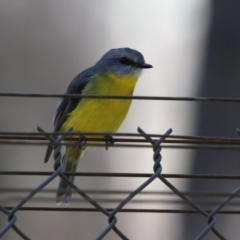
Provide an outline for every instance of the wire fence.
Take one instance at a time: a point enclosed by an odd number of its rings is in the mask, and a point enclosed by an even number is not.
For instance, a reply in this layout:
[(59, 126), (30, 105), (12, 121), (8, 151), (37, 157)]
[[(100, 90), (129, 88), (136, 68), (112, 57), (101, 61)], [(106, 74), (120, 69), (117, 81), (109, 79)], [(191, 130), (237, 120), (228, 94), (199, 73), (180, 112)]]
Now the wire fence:
[[(69, 173), (62, 173), (61, 157), (61, 148), (62, 142), (65, 136), (70, 134), (71, 130), (70, 128), (65, 134), (61, 135), (56, 139), (39, 127), (38, 126), (38, 131), (55, 145), (54, 150), (54, 172), (50, 173), (45, 173), (45, 175), (51, 174), (38, 186), (33, 190), (28, 193), (26, 197), (21, 200), (13, 207), (5, 207), (0, 204), (0, 210), (8, 216), (8, 222), (0, 231), (0, 238), (11, 228), (15, 230), (23, 239), (30, 239), (30, 237), (22, 230), (17, 227), (17, 219), (15, 215), (18, 210), (43, 210), (44, 208), (36, 209), (38, 208), (23, 208), (24, 204), (34, 196), (38, 192), (50, 183), (54, 179), (59, 176), (65, 181), (79, 194), (87, 201), (93, 205), (97, 211), (101, 212), (108, 217), (108, 221), (109, 225), (95, 239), (101, 239), (108, 234), (111, 229), (122, 239), (129, 239), (123, 232), (117, 228), (117, 213), (124, 210), (122, 208), (134, 198), (134, 196), (138, 194), (153, 181), (157, 179), (161, 180), (174, 194), (178, 195), (181, 199), (196, 211), (189, 210), (175, 211), (181, 213), (187, 212), (192, 213), (198, 212), (206, 218), (207, 225), (195, 239), (202, 239), (210, 230), (220, 239), (225, 239), (218, 230), (216, 230), (214, 226), (216, 222), (214, 216), (227, 204), (235, 197), (239, 194), (240, 188), (238, 188), (232, 193), (221, 200), (210, 212), (205, 210), (195, 203), (185, 194), (173, 186), (167, 179), (169, 177), (180, 177), (182, 178), (187, 177), (206, 178), (239, 179), (239, 176), (209, 176), (203, 175), (199, 176), (195, 175), (191, 176), (186, 175), (186, 176), (181, 175), (179, 176), (172, 174), (166, 175), (162, 174), (161, 160), (161, 144), (168, 140), (165, 140), (170, 137), (172, 130), (170, 129), (156, 141), (151, 136), (147, 134), (140, 128), (138, 128), (139, 135), (143, 137), (146, 141), (150, 143), (153, 149), (153, 160), (154, 158), (153, 174), (136, 174), (137, 177), (147, 177), (147, 180), (142, 183), (138, 188), (128, 194), (126, 198), (119, 203), (114, 209), (107, 209), (101, 206), (101, 204), (93, 199), (84, 191), (70, 181), (66, 177)], [(221, 142), (225, 144), (232, 142), (239, 145), (239, 141), (235, 139), (211, 139), (213, 141), (218, 144)], [(1, 172), (1, 174), (12, 174), (10, 175), (19, 174), (19, 172)], [(86, 211), (86, 208), (80, 209), (75, 208), (70, 211)], [(97, 176), (101, 175), (100, 173), (90, 174), (88, 173), (87, 175)], [(201, 141), (209, 141), (210, 139), (202, 137)], [(119, 174), (119, 176), (129, 176), (129, 174)], [(128, 209), (129, 212), (134, 212), (134, 209)], [(231, 213), (231, 211), (221, 212), (222, 213)], [(62, 212), (70, 209), (61, 209)], [(111, 174), (105, 174), (105, 176), (111, 176)], [(157, 212), (153, 210), (149, 210), (149, 212)], [(164, 212), (164, 210), (157, 210), (160, 212)], [(165, 212), (172, 212), (169, 210), (165, 210)], [(26, 171), (21, 173), (26, 175)], [(85, 145), (88, 143), (83, 143), (81, 144)], [(30, 173), (34, 175), (38, 173)], [(131, 174), (132, 178), (135, 174)], [(87, 210), (91, 211), (94, 209), (89, 209)], [(139, 211), (135, 209), (135, 213)], [(43, 172), (38, 174), (43, 175)], [(79, 175), (84, 175), (84, 172)]]
[[(181, 178), (220, 179), (225, 179), (239, 180), (240, 176), (236, 175), (226, 175), (166, 174), (162, 174), (162, 168), (161, 163), (162, 159), (161, 152), (161, 148), (206, 149), (231, 150), (240, 151), (240, 140), (231, 138), (217, 138), (203, 137), (181, 136), (171, 135), (172, 129), (167, 130), (165, 134), (161, 135), (157, 134), (147, 134), (140, 128), (138, 128), (138, 134), (122, 133), (111, 134), (114, 136), (114, 143), (100, 143), (105, 140), (93, 137), (97, 135), (104, 136), (108, 133), (89, 133), (83, 132), (80, 136), (88, 136), (85, 142), (76, 142), (79, 138), (75, 133), (71, 133), (72, 129), (68, 129), (65, 133), (59, 133), (58, 137), (54, 138), (52, 133), (45, 132), (42, 128), (38, 127), (38, 133), (30, 133), (0, 132), (0, 144), (4, 144), (9, 145), (13, 144), (26, 145), (47, 145), (49, 140), (54, 147), (54, 172), (37, 172), (1, 171), (0, 175), (35, 175), (47, 176), (45, 180), (33, 190), (26, 189), (26, 197), (19, 200), (15, 206), (4, 206), (0, 204), (0, 211), (7, 216), (8, 220), (5, 225), (0, 231), (0, 238), (4, 236), (11, 228), (23, 239), (32, 239), (25, 231), (17, 226), (18, 220), (15, 214), (19, 211), (32, 211), (53, 210), (53, 208), (35, 207), (24, 207), (25, 203), (29, 201), (34, 195), (46, 187), (52, 181), (57, 177), (60, 177), (70, 185), (72, 189), (93, 206), (93, 208), (56, 208), (57, 211), (72, 211), (76, 212), (83, 211), (96, 211), (100, 212), (108, 218), (108, 226), (104, 229), (96, 236), (96, 240), (102, 239), (112, 230), (122, 239), (129, 239), (124, 232), (124, 230), (117, 227), (117, 214), (120, 212), (142, 212), (169, 213), (173, 212), (178, 213), (197, 213), (206, 218), (207, 225), (202, 231), (197, 234), (195, 240), (203, 239), (211, 230), (219, 239), (226, 239), (219, 230), (215, 228), (216, 218), (216, 214), (240, 214), (240, 211), (232, 210), (221, 210), (227, 205), (233, 204), (233, 199), (239, 197), (240, 187), (235, 189), (231, 194), (226, 193), (210, 194), (210, 196), (216, 196), (221, 199), (213, 204), (212, 210), (206, 210), (189, 197), (192, 193), (181, 191), (167, 180), (169, 178)], [(66, 173), (62, 172), (61, 156), (61, 146), (75, 144), (84, 146), (109, 147), (126, 147), (153, 148), (153, 174), (121, 173)], [(94, 199), (90, 196), (91, 192), (82, 189), (68, 180), (67, 175), (84, 176), (121, 177), (141, 177), (147, 179), (134, 190), (127, 192), (121, 192), (127, 196), (122, 200), (117, 199), (115, 208), (106, 208), (102, 206), (101, 199)], [(137, 195), (143, 194), (143, 190), (154, 181), (159, 180), (169, 188), (171, 194), (179, 197), (178, 201), (187, 204), (192, 209), (186, 210), (164, 209), (124, 209), (123, 207), (131, 201)], [(188, 98), (182, 98), (182, 100), (193, 101), (216, 101), (239, 102), (240, 99)], [(25, 97), (42, 97), (42, 94), (25, 94)], [(166, 99), (164, 100), (179, 100), (179, 98)], [(20, 96), (23, 94), (12, 94), (12, 96)], [(53, 97), (65, 96), (57, 94)], [(113, 194), (117, 194), (121, 191), (117, 191)], [(0, 94), (1, 97), (6, 95)], [(11, 188), (9, 191), (14, 192)], [(207, 197), (206, 193), (203, 197)]]

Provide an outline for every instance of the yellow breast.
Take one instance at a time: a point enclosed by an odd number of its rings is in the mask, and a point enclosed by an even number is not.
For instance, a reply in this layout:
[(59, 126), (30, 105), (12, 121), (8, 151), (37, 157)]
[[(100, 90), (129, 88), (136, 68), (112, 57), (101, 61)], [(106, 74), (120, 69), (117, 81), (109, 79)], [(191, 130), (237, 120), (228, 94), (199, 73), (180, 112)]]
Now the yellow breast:
[[(68, 127), (73, 127), (74, 131), (97, 131), (102, 132), (106, 131), (113, 132), (117, 131), (127, 114), (131, 104), (131, 100), (119, 99), (82, 99), (79, 103), (77, 107), (70, 113), (65, 123), (61, 126), (61, 131), (65, 131)], [(139, 77), (131, 75), (129, 76), (119, 77), (113, 74), (108, 74), (105, 76), (96, 76), (86, 88), (82, 94), (112, 95), (132, 95), (138, 78)]]

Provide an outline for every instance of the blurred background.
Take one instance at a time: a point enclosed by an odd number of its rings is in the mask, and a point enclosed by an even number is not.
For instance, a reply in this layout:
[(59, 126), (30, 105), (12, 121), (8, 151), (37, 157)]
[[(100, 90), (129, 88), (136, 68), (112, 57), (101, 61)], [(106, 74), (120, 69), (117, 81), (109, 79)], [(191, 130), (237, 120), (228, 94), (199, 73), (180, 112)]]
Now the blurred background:
[[(211, 97), (239, 97), (240, 57), (240, 5), (237, 1), (197, 0), (126, 1), (95, 0), (87, 1), (55, 1), (1, 0), (0, 5), (0, 92), (53, 93), (65, 93), (68, 84), (79, 72), (92, 65), (107, 51), (112, 48), (129, 47), (142, 52), (146, 61), (155, 67), (143, 73), (136, 87), (134, 95), (148, 96)], [(138, 125), (147, 133), (163, 134), (168, 128), (173, 128), (173, 134), (224, 137), (236, 137), (236, 129), (240, 124), (239, 103), (228, 103), (172, 101), (150, 101), (134, 100), (129, 113), (119, 132), (136, 133)], [(49, 212), (19, 211), (17, 225), (21, 229), (32, 239), (84, 239), (95, 239), (108, 225), (107, 219), (102, 213), (86, 212)], [(193, 239), (207, 226), (207, 220), (199, 214), (135, 213), (117, 213), (118, 226), (128, 238), (141, 240), (150, 239)], [(188, 174), (239, 174), (239, 152), (222, 151), (163, 149), (162, 154), (163, 173)], [(1, 111), (0, 124), (0, 131), (34, 132), (38, 125), (47, 131), (52, 131), (52, 120), (59, 98), (21, 98), (1, 97), (0, 106)], [(152, 173), (152, 150), (135, 148), (110, 148), (107, 152), (103, 147), (86, 152), (79, 165), (79, 172), (103, 172)], [(0, 145), (0, 171), (53, 171), (53, 159), (47, 164), (43, 163), (46, 146), (28, 146)], [(27, 194), (28, 190), (33, 189), (44, 180), (46, 176), (0, 176), (0, 204), (4, 206), (13, 206)], [(145, 179), (76, 177), (76, 184), (84, 190), (114, 191), (131, 191), (138, 187)], [(231, 193), (238, 187), (239, 181), (189, 180), (169, 179), (180, 191), (205, 192), (222, 192)], [(150, 195), (143, 197), (139, 195), (125, 208), (190, 209), (177, 196), (173, 197)], [(218, 215), (216, 227), (228, 239), (238, 239), (239, 215)], [(24, 206), (34, 206), (56, 207), (55, 198), (55, 190), (58, 184), (57, 178), (42, 191)], [(109, 201), (100, 202), (105, 207), (115, 207), (127, 194), (123, 194), (95, 196)], [(143, 191), (172, 192), (158, 180), (156, 180)], [(79, 196), (75, 195), (73, 201), (68, 207), (92, 207)], [(22, 239), (11, 229), (2, 239)], [(0, 212), (0, 229), (7, 223), (7, 217)], [(112, 230), (104, 239), (119, 239)], [(212, 209), (222, 198), (207, 205), (207, 209)], [(210, 233), (203, 239), (218, 239)], [(203, 204), (206, 199), (198, 203)]]

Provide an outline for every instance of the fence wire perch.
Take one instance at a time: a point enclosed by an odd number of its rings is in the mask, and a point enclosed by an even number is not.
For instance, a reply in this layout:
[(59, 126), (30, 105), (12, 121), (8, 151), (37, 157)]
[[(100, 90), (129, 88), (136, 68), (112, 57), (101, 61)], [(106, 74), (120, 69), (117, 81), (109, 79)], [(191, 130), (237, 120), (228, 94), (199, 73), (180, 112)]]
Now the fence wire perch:
[[(54, 145), (54, 172), (43, 182), (23, 199), (16, 204), (10, 211), (0, 205), (0, 211), (8, 216), (8, 222), (0, 231), (0, 239), (10, 228), (14, 229), (17, 234), (26, 240), (30, 239), (25, 233), (16, 226), (17, 218), (15, 214), (20, 208), (38, 192), (51, 182), (55, 178), (59, 176), (65, 181), (88, 202), (101, 212), (108, 217), (108, 225), (96, 239), (99, 240), (108, 234), (111, 229), (122, 239), (128, 239), (116, 226), (117, 220), (116, 215), (127, 203), (131, 201), (133, 197), (139, 193), (154, 180), (158, 178), (176, 194), (183, 200), (207, 219), (207, 225), (195, 239), (196, 240), (202, 239), (210, 230), (220, 239), (225, 239), (214, 227), (216, 221), (214, 217), (221, 209), (240, 193), (240, 188), (238, 188), (232, 193), (224, 199), (209, 213), (196, 204), (180, 191), (173, 186), (162, 174), (161, 159), (161, 143), (171, 134), (172, 130), (170, 129), (161, 137), (157, 140), (154, 140), (140, 128), (138, 128), (139, 134), (152, 144), (154, 153), (153, 156), (154, 164), (153, 168), (154, 174), (152, 175), (143, 183), (139, 187), (133, 191), (123, 200), (110, 212), (104, 208), (90, 197), (82, 190), (71, 182), (68, 179), (62, 172), (61, 156), (61, 148), (62, 142), (67, 135), (61, 135), (56, 139), (50, 135), (46, 134), (44, 130), (38, 127), (38, 131), (51, 141), (50, 142)], [(65, 132), (69, 133), (73, 130), (70, 128)]]

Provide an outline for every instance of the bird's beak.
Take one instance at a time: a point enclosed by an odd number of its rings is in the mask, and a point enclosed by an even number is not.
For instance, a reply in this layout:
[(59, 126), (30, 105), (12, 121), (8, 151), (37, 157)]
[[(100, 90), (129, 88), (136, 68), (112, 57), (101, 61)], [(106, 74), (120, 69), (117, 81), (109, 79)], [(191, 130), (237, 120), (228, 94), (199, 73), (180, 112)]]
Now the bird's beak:
[(147, 68), (145, 69), (149, 68), (153, 68), (153, 66), (149, 64), (145, 63), (143, 64), (142, 64), (138, 67), (141, 68)]

